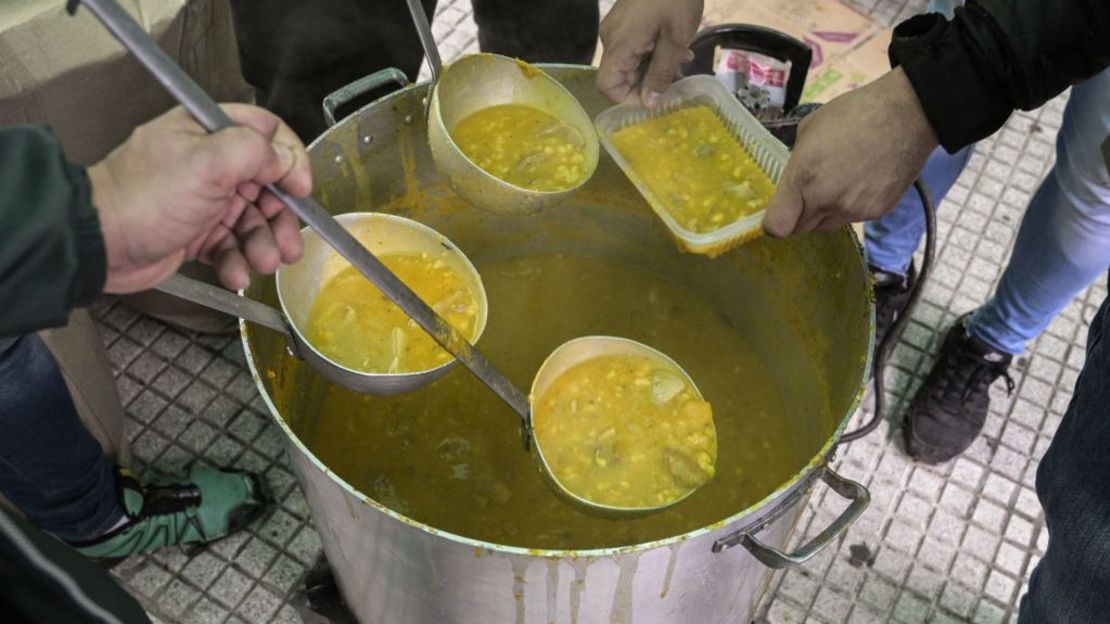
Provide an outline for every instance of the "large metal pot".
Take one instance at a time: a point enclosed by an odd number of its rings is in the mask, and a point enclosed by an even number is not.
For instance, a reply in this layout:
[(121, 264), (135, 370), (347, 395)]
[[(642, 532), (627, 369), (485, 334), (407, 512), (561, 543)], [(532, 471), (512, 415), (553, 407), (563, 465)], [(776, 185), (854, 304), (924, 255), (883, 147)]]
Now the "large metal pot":
[[(458, 200), (432, 166), (422, 112), (426, 84), (398, 91), (366, 107), (330, 129), (310, 147), (318, 199), (331, 212), (390, 210), (419, 220), (447, 235), (481, 268), (484, 259), (538, 248), (590, 254), (650, 268), (711, 296), (717, 309), (740, 327), (767, 366), (787, 408), (774, 417), (788, 419), (793, 436), (780, 452), (796, 457), (798, 470), (759, 503), (732, 510), (699, 528), (642, 543), (585, 550), (556, 550), (509, 546), (471, 539), (417, 522), (374, 501), (324, 465), (296, 433), (339, 414), (320, 413), (320, 394), (330, 392), (329, 383), (286, 353), (280, 335), (244, 324), (243, 341), (259, 389), (285, 436), (286, 446), (343, 594), (358, 618), (368, 624), (630, 623), (705, 624), (748, 622), (773, 568), (798, 565), (837, 537), (868, 503), (866, 489), (833, 473), (827, 464), (860, 396), (870, 358), (873, 317), (866, 269), (856, 237), (849, 229), (779, 241), (761, 238), (715, 260), (678, 253), (653, 214), (608, 158), (603, 158), (591, 183), (561, 205), (527, 217), (504, 217), (471, 208)], [(812, 541), (789, 554), (783, 551), (811, 489), (820, 481), (851, 501), (843, 515)], [(594, 86), (594, 70), (585, 67), (548, 65), (547, 69), (578, 97), (591, 116), (610, 105)], [(274, 304), (274, 283), (266, 279), (253, 281), (248, 295)], [(395, 73), (361, 82), (360, 88), (378, 86)], [(331, 105), (351, 95), (349, 89), (328, 99)], [(717, 414), (718, 430), (725, 419), (745, 416)], [(526, 381), (535, 371), (514, 371)], [(513, 431), (517, 423), (507, 418), (504, 427)], [(524, 453), (508, 444), (505, 453)]]

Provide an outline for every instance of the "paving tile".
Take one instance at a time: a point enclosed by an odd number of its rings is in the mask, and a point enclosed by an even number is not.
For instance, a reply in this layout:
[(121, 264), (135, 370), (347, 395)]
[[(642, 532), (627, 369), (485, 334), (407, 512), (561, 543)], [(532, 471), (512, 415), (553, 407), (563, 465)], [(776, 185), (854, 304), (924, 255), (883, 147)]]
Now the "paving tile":
[(1016, 515), (1014, 515), (1009, 518), (1005, 533), (1006, 539), (1020, 546), (1028, 548), (1032, 543), (1035, 533), (1035, 529), (1033, 523)]
[(784, 601), (775, 601), (770, 608), (767, 620), (772, 624), (800, 624), (806, 621), (807, 617), (807, 611), (794, 606), (790, 605)]
[(189, 348), (190, 342), (186, 336), (180, 332), (173, 330), (165, 330), (150, 346), (150, 350), (161, 356), (163, 360), (172, 360), (187, 348)]
[(228, 564), (207, 552), (202, 552), (187, 563), (182, 570), (182, 575), (196, 586), (202, 589), (207, 589), (212, 583), (226, 568)]
[(969, 591), (963, 586), (951, 582), (946, 584), (941, 596), (939, 603), (944, 609), (950, 612), (959, 618), (966, 620), (970, 615), (976, 601), (976, 593)]
[(1015, 578), (1024, 578), (1024, 571), (1027, 554), (1027, 550), (1015, 546), (1007, 542), (1003, 542), (1000, 546), (995, 559), (995, 565), (997, 569), (1002, 571)]
[(144, 347), (124, 335), (119, 338), (107, 348), (107, 357), (114, 370), (117, 374), (124, 369), (136, 358), (143, 353)]
[(242, 616), (249, 622), (269, 622), (282, 603), (281, 599), (268, 589), (257, 585), (245, 599), (237, 611)]
[(994, 535), (1001, 535), (1007, 519), (1007, 510), (985, 499), (980, 499), (976, 503), (972, 518), (973, 521), (982, 528)]
[(278, 550), (260, 539), (255, 538), (250, 540), (242, 550), (238, 552), (234, 560), (236, 565), (242, 570), (257, 579), (261, 579), (278, 554)]
[(986, 564), (966, 553), (960, 552), (956, 557), (950, 578), (973, 592), (978, 593), (985, 582), (989, 571)]
[(216, 388), (222, 388), (228, 384), (235, 376), (241, 372), (242, 368), (239, 366), (222, 358), (216, 358), (212, 362), (203, 372), (203, 378), (210, 383)]
[(998, 624), (1007, 618), (1007, 614), (1006, 610), (986, 600), (981, 600), (977, 606), (974, 614), (971, 620), (972, 624)]
[(933, 514), (928, 531), (929, 535), (943, 542), (951, 544), (959, 544), (967, 527), (966, 523), (959, 517), (950, 512), (943, 509), (939, 509)]
[(193, 419), (188, 425), (184, 432), (178, 437), (178, 442), (182, 444), (196, 453), (201, 453), (205, 451), (211, 443), (219, 434), (219, 431), (201, 420)]
[(866, 578), (859, 595), (860, 600), (876, 608), (881, 612), (885, 612), (893, 608), (901, 583), (896, 584), (884, 578), (872, 575)]
[(966, 517), (970, 510), (974, 502), (975, 498), (973, 494), (957, 484), (951, 482), (946, 485), (941, 497), (941, 505), (953, 513), (960, 517)]
[(202, 597), (199, 591), (180, 580), (174, 580), (162, 592), (157, 601), (158, 607), (161, 612), (176, 621), (180, 620), (183, 613)]
[(269, 424), (265, 417), (254, 412), (248, 409), (242, 409), (232, 420), (227, 429), (241, 441), (245, 443), (249, 443), (253, 441), (262, 430)]
[(290, 541), (303, 522), (283, 509), (277, 509), (258, 527), (258, 533), (271, 543), (279, 547), (283, 547)]
[(169, 404), (166, 400), (149, 390), (143, 390), (131, 403), (127, 409), (127, 414), (139, 421), (146, 423), (152, 422), (165, 408)]
[(1016, 495), (1017, 483), (1002, 476), (995, 473), (989, 474), (983, 487), (983, 494), (987, 497), (995, 501), (1008, 506), (1012, 498)]
[(291, 541), (287, 547), (287, 552), (302, 563), (306, 565), (311, 565), (319, 555), (321, 551), (321, 545), (319, 537), (314, 528), (310, 526), (305, 526), (295, 538)]
[(251, 588), (252, 582), (247, 576), (233, 568), (227, 568), (208, 591), (208, 595), (215, 598), (219, 603), (228, 608), (235, 609)]
[(190, 425), (194, 422), (194, 416), (182, 410), (175, 405), (170, 405), (153, 424), (153, 428), (160, 433), (170, 439), (174, 439), (183, 432)]
[(193, 608), (184, 620), (185, 624), (214, 624), (221, 623), (228, 617), (228, 611), (206, 598), (202, 598)]
[(148, 598), (153, 598), (173, 579), (172, 575), (161, 567), (154, 563), (148, 563), (128, 580), (128, 586), (139, 593), (139, 594)]
[(899, 596), (895, 605), (894, 614), (895, 621), (909, 624), (912, 623), (916, 624), (927, 620), (930, 607), (929, 602), (909, 591), (905, 591)]
[(209, 385), (201, 381), (194, 381), (179, 394), (174, 402), (183, 409), (193, 414), (200, 414), (204, 412), (206, 408), (219, 393)]
[(949, 569), (954, 559), (956, 552), (956, 548), (950, 544), (946, 544), (937, 538), (927, 534), (915, 559), (917, 563), (923, 564), (938, 573), (946, 573)]
[(302, 619), (293, 607), (289, 605), (285, 605), (274, 615), (271, 624), (302, 624)]
[(961, 552), (966, 553), (971, 553), (983, 561), (993, 561), (1000, 541), (1001, 537), (998, 533), (982, 529), (977, 526), (972, 526), (968, 528), (961, 546)]
[(1015, 509), (1029, 518), (1034, 518), (1040, 516), (1043, 512), (1039, 501), (1035, 493), (1031, 488), (1023, 487), (1019, 493)]
[(279, 594), (286, 595), (292, 592), (302, 580), (308, 569), (306, 566), (284, 554), (280, 554), (262, 581), (267, 584)]
[(167, 366), (166, 361), (148, 350), (136, 358), (127, 368), (127, 373), (144, 384), (148, 384)]
[(929, 569), (921, 565), (916, 564), (912, 567), (906, 583), (905, 587), (912, 591), (915, 595), (922, 598), (927, 602), (931, 603), (940, 593), (946, 579), (945, 575)]

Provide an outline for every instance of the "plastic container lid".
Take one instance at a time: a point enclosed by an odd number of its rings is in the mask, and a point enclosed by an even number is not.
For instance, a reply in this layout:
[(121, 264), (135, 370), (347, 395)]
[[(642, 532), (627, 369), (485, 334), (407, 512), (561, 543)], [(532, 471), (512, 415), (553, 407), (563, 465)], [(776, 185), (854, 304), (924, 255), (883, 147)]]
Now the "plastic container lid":
[(785, 167), (789, 152), (714, 76), (696, 75), (677, 81), (661, 95), (658, 105), (653, 110), (634, 103), (620, 104), (605, 110), (596, 117), (595, 124), (602, 145), (643, 196), (668, 229), (683, 250), (715, 257), (757, 236), (762, 232), (761, 224), (765, 210), (742, 217), (711, 231), (698, 233), (681, 226), (670, 213), (663, 202), (637, 174), (611, 141), (611, 134), (622, 129), (690, 106), (707, 105), (720, 117), (729, 131), (773, 183), (777, 184)]

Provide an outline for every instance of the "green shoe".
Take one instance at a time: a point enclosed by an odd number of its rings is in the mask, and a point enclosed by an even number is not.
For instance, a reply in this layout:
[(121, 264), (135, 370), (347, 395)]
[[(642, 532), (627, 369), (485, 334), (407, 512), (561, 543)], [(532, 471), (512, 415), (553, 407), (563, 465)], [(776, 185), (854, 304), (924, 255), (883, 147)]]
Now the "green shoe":
[(255, 474), (227, 469), (215, 469), (197, 466), (193, 468), (185, 480), (161, 476), (149, 478), (143, 485), (128, 473), (121, 471), (117, 478), (123, 507), (130, 519), (126, 524), (91, 542), (70, 544), (89, 558), (108, 560), (121, 558), (170, 546), (212, 542), (244, 527), (261, 514), (272, 500), (262, 478)]

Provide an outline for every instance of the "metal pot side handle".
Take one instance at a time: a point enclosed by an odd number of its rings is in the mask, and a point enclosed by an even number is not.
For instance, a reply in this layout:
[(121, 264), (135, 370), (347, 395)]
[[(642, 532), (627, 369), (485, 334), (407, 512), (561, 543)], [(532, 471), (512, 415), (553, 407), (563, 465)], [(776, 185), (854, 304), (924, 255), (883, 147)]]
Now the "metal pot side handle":
[(712, 551), (718, 553), (739, 544), (744, 546), (755, 558), (768, 567), (774, 569), (794, 568), (799, 567), (826, 547), (848, 528), (866, 508), (870, 501), (870, 495), (866, 487), (859, 483), (843, 477), (827, 467), (820, 478), (837, 493), (849, 500), (850, 504), (833, 522), (810, 541), (791, 553), (785, 553), (758, 540), (754, 535), (773, 521), (777, 515), (767, 518), (753, 528), (741, 530), (719, 539), (713, 544)]
[(362, 95), (390, 84), (396, 84), (399, 89), (409, 85), (410, 81), (402, 71), (396, 68), (386, 68), (354, 81), (334, 91), (326, 96), (322, 103), (324, 116), (328, 127), (336, 126), (335, 110)]

